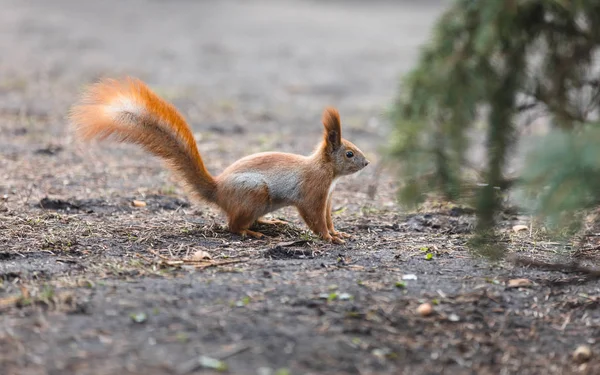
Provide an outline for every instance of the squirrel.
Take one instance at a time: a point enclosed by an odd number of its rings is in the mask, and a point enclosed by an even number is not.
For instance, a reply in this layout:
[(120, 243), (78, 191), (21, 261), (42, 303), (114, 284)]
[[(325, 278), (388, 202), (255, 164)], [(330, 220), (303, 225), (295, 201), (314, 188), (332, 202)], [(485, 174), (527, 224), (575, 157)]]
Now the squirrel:
[(152, 91), (142, 80), (132, 77), (127, 77), (120, 80), (108, 78), (93, 83), (83, 92), (81, 100), (70, 108), (68, 117), (77, 138), (85, 141), (111, 139), (140, 146), (146, 151), (162, 159), (182, 184), (191, 198), (218, 206), (227, 215), (229, 232), (246, 237), (263, 238), (264, 234), (250, 229), (254, 223), (267, 224), (288, 224), (280, 220), (266, 220), (262, 216), (286, 206), (294, 206), (310, 230), (326, 242), (342, 244), (349, 235), (335, 230), (331, 213), (332, 206), (331, 197), (336, 182), (339, 177), (356, 173), (368, 165), (369, 161), (358, 147), (341, 137), (340, 113), (334, 107), (326, 107), (322, 116), (324, 131), (323, 139), (309, 156), (278, 152), (261, 152), (241, 158), (225, 169), (220, 175), (214, 176), (209, 173), (198, 150), (194, 137), (188, 124), (176, 107)]

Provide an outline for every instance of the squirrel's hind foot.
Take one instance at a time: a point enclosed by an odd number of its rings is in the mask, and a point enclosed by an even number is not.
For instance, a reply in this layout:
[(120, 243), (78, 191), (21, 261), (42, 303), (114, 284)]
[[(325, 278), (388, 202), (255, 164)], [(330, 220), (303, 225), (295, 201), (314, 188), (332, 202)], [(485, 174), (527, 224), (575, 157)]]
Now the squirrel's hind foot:
[(265, 237), (265, 235), (259, 232), (254, 231), (247, 229), (243, 229), (245, 230), (241, 230), (237, 233), (243, 237), (245, 237), (249, 236), (257, 239), (261, 239)]

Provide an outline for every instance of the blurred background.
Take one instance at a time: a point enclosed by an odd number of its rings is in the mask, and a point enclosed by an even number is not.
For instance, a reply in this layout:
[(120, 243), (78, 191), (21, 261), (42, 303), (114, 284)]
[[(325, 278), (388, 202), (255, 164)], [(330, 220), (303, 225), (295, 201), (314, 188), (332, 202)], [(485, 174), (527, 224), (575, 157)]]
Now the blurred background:
[(67, 110), (79, 88), (101, 76), (135, 75), (145, 80), (163, 94), (184, 106), (187, 114), (197, 121), (208, 120), (195, 114), (217, 104), (234, 106), (240, 114), (257, 115), (274, 112), (293, 120), (281, 129), (297, 125), (302, 120), (318, 118), (324, 104), (339, 105), (347, 117), (366, 112), (376, 114), (393, 98), (400, 74), (414, 63), (419, 44), (425, 40), (430, 26), (444, 6), (441, 1), (191, 1), (187, 0), (155, 1), (132, 0), (82, 1), (76, 0), (34, 1), (2, 0), (0, 20), (0, 80), (0, 92), (3, 111), (21, 109), (24, 105), (29, 111), (56, 112)]
[[(166, 174), (158, 163), (147, 163), (147, 156), (132, 146), (104, 145), (89, 159), (90, 150), (73, 142), (64, 116), (79, 97), (82, 87), (102, 77), (137, 76), (178, 107), (190, 122), (211, 170), (217, 172), (232, 161), (248, 153), (272, 149), (308, 154), (322, 133), (320, 115), (326, 104), (338, 107), (342, 115), (345, 136), (372, 154), (385, 142), (389, 131), (384, 113), (396, 94), (399, 77), (416, 61), (419, 45), (426, 40), (429, 29), (444, 7), (442, 1), (200, 1), (180, 0), (162, 1), (0, 0), (0, 117), (0, 148), (5, 156), (5, 191), (15, 187), (14, 180), (31, 184), (33, 196), (86, 194), (72, 180), (110, 172), (109, 150), (116, 156), (123, 148), (130, 161), (115, 160), (132, 189), (143, 184), (161, 184), (152, 177), (165, 178)], [(115, 190), (124, 188), (122, 181), (107, 176), (99, 183)], [(85, 172), (78, 172), (73, 157), (86, 157)], [(56, 174), (64, 174), (66, 183), (53, 179)], [(55, 153), (56, 158), (43, 158), (44, 152)], [(39, 170), (55, 170), (51, 174), (40, 176)], [(148, 167), (141, 177), (138, 168), (142, 166)], [(144, 176), (152, 173), (153, 167), (156, 174), (146, 181)], [(60, 153), (67, 146), (69, 153)]]

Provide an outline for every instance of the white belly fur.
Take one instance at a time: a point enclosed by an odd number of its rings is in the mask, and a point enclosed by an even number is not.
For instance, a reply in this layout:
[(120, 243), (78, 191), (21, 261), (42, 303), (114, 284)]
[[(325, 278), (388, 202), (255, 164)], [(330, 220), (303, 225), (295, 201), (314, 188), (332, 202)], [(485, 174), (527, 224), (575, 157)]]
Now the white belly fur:
[(328, 192), (328, 196), (332, 196), (331, 195), (335, 188), (338, 180), (338, 178), (335, 178), (332, 182), (329, 188)]
[(263, 188), (267, 186), (272, 203), (279, 206), (293, 203), (298, 201), (300, 197), (300, 177), (298, 171), (292, 171), (280, 170), (266, 172), (262, 171), (258, 171), (237, 173), (230, 176), (230, 184), (236, 187), (236, 190), (244, 190), (249, 191)]

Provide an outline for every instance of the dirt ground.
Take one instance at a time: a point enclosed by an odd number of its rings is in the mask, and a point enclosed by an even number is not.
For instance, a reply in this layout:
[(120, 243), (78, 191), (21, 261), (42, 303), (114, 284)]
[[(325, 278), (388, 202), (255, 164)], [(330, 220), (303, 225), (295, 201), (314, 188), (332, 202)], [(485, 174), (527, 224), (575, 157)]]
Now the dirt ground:
[[(600, 282), (574, 273), (537, 270), (475, 258), (465, 247), (474, 219), (467, 211), (445, 205), (412, 214), (396, 205), (394, 175), (379, 165), (388, 130), (384, 114), (395, 93), (398, 76), (410, 67), (442, 5), (434, 1), (160, 1), (0, 0), (0, 329), (0, 374), (169, 374), (218, 373), (269, 375), (300, 374), (600, 374)], [(266, 149), (309, 154), (321, 135), (320, 113), (327, 104), (339, 107), (345, 136), (364, 150), (374, 163), (359, 173), (341, 180), (335, 191), (335, 226), (353, 235), (345, 245), (327, 245), (312, 236), (293, 209), (283, 209), (273, 216), (290, 221), (290, 226), (263, 227), (267, 240), (246, 239), (227, 233), (224, 218), (216, 210), (191, 202), (158, 161), (132, 146), (109, 144), (84, 145), (74, 140), (64, 117), (83, 86), (102, 76), (137, 75), (180, 108), (190, 122), (209, 169), (216, 173), (239, 157)], [(506, 241), (512, 253), (545, 260), (564, 254), (557, 243), (542, 239), (535, 227), (514, 234), (512, 225), (529, 223), (520, 216), (505, 215)], [(591, 360), (579, 364), (571, 353), (582, 344), (592, 349)], [(594, 234), (578, 254), (584, 258), (597, 253)], [(424, 302), (433, 305), (433, 314), (421, 317), (416, 308)], [(213, 259), (191, 262), (193, 254), (207, 254)], [(529, 279), (518, 287), (509, 286), (509, 279)], [(133, 199), (147, 202), (145, 207), (132, 206)]]

